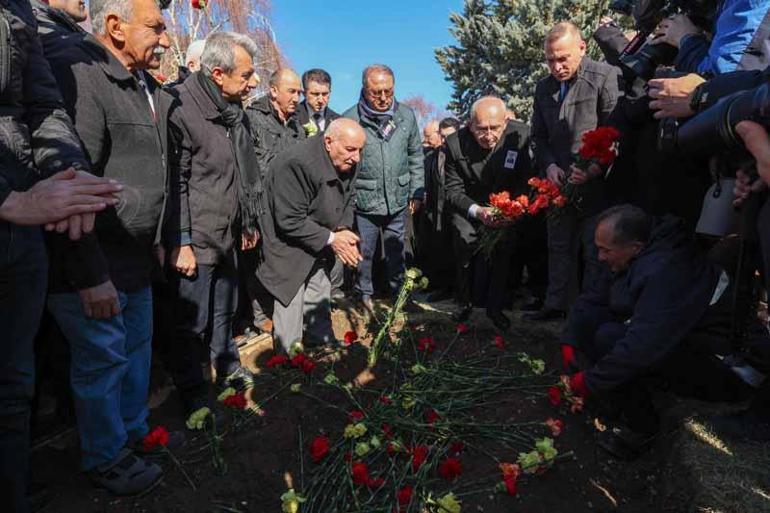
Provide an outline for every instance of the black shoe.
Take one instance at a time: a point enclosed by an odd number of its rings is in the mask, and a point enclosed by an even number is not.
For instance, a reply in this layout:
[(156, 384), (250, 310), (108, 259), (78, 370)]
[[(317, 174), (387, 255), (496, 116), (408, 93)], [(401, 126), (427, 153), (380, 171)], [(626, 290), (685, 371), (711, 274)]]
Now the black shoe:
[(451, 319), (455, 322), (459, 323), (466, 322), (469, 318), (472, 313), (473, 309), (473, 304), (467, 304), (462, 306), (455, 312), (451, 315)]
[(533, 321), (545, 321), (562, 320), (566, 318), (566, 314), (564, 311), (546, 308), (536, 312), (528, 313), (523, 315), (523, 319)]
[(525, 312), (536, 312), (542, 310), (544, 306), (543, 300), (538, 298), (533, 298), (522, 306), (521, 310)]
[(655, 437), (655, 433), (651, 434), (634, 431), (624, 426), (616, 426), (599, 433), (597, 437), (597, 442), (598, 446), (616, 458), (627, 461), (635, 459), (644, 453), (650, 448)]
[(500, 311), (494, 310), (487, 310), (486, 314), (488, 318), (492, 321), (493, 325), (500, 331), (505, 332), (509, 329), (511, 324), (509, 319)]
[(707, 424), (717, 435), (727, 437), (738, 440), (748, 440), (765, 442), (770, 440), (770, 415), (766, 412), (758, 412), (754, 409), (750, 409), (728, 415), (715, 416), (708, 419)]

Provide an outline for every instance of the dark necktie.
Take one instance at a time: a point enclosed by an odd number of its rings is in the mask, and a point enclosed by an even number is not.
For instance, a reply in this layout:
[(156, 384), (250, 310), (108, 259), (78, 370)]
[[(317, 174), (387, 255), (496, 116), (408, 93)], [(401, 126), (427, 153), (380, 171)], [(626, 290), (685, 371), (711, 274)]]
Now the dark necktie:
[(569, 85), (565, 80), (564, 82), (560, 82), (560, 87), (559, 102), (563, 102), (566, 97), (569, 90)]
[(324, 126), (322, 126), (322, 124), (324, 120), (322, 115), (318, 112), (317, 112), (313, 114), (313, 119), (316, 126), (318, 127), (319, 131), (320, 131), (324, 130)]

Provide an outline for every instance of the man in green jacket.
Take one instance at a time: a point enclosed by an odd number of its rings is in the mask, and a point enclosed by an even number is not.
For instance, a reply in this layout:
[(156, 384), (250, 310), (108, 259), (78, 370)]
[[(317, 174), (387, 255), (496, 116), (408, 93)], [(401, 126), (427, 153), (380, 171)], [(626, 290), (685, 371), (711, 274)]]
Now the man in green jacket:
[(359, 273), (356, 289), (364, 306), (371, 310), (373, 290), (372, 277), (372, 262), (380, 232), (383, 231), (386, 264), (391, 292), (396, 293), (400, 287), (404, 272), (404, 238), (407, 208), (413, 213), (420, 209), (424, 180), (423, 155), (420, 133), (414, 113), (408, 106), (398, 103), (394, 95), (394, 73), (387, 65), (376, 64), (367, 67), (362, 74), (363, 87), (358, 104), (348, 109), (344, 116), (360, 123), (367, 135), (356, 183), (356, 222), (359, 234), (363, 260), (359, 266)]

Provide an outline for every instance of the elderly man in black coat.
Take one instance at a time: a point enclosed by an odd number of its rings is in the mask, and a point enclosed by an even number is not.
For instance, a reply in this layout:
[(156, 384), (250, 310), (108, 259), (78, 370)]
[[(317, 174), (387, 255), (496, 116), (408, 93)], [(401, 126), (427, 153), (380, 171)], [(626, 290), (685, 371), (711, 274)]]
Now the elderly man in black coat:
[[(618, 425), (602, 434), (599, 441), (602, 447), (620, 457), (632, 456), (644, 448), (658, 429), (658, 418), (647, 387), (661, 380), (678, 393), (703, 400), (733, 401), (745, 398), (758, 383), (755, 369), (734, 359), (730, 335), (732, 324), (732, 288), (728, 274), (703, 256), (691, 241), (682, 221), (673, 217), (656, 219), (635, 206), (619, 205), (600, 214), (595, 234), (600, 260), (606, 265), (604, 274), (590, 289), (581, 295), (571, 311), (562, 346), (562, 359), (567, 372), (571, 372), (570, 384), (573, 391), (583, 397), (596, 397), (620, 414)], [(580, 371), (578, 358), (581, 354), (590, 363)], [(751, 345), (757, 348), (764, 346), (762, 337), (756, 337)]]
[[(490, 194), (508, 190), (512, 198), (529, 192), (528, 181), (533, 175), (529, 150), (529, 127), (525, 124), (507, 119), (505, 103), (498, 97), (484, 97), (474, 102), (469, 125), (448, 137), (445, 170), (446, 201), (449, 205), (454, 233), (454, 247), (457, 260), (457, 292), (460, 309), (454, 317), (459, 323), (467, 320), (472, 310), (472, 292), (474, 283), (490, 282), (487, 297), (487, 314), (498, 329), (505, 331), (511, 324), (502, 312), (509, 268), (513, 233), (510, 228), (499, 228), (509, 230), (504, 240), (494, 249), (488, 267), (482, 256), (477, 257), (479, 249), (479, 236), (483, 226), (495, 227), (497, 222), (491, 214), (491, 207), (487, 206)], [(483, 279), (487, 266), (491, 274), (491, 280)], [(476, 267), (475, 277), (472, 266)]]
[(258, 277), (274, 298), (274, 339), (277, 346), (288, 352), (294, 343), (317, 344), (327, 343), (335, 338), (331, 326), (329, 272), (334, 263), (335, 254), (345, 265), (356, 267), (361, 260), (357, 235), (351, 231), (354, 217), (355, 192), (354, 183), (356, 170), (366, 138), (365, 133), (355, 121), (339, 118), (330, 124), (322, 137), (314, 137), (289, 149), (272, 164), (266, 187), (269, 205), (263, 226), (263, 258), (258, 267)]

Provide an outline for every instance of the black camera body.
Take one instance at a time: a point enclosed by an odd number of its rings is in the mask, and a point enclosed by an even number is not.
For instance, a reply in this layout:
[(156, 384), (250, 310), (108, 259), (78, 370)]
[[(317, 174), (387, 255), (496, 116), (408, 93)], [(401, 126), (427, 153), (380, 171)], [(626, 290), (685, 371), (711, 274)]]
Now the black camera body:
[(614, 0), (610, 5), (611, 10), (633, 17), (638, 31), (636, 35), (623, 50), (619, 58), (621, 68), (626, 76), (637, 77), (647, 80), (652, 79), (658, 66), (672, 64), (678, 52), (677, 48), (667, 44), (651, 44), (648, 40), (649, 36), (663, 19), (678, 14), (686, 15), (698, 28), (709, 30), (713, 23), (717, 9), (717, 3), (713, 0)]

